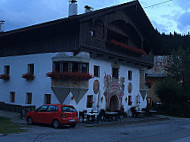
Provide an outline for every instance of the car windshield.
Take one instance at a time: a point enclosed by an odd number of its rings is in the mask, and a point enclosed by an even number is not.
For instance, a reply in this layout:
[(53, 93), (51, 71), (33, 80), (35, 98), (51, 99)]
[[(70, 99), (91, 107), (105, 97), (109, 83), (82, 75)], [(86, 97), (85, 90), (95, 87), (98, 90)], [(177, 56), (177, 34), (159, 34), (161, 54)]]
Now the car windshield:
[(65, 106), (63, 107), (62, 108), (62, 112), (75, 112), (76, 110), (74, 107), (70, 106)]

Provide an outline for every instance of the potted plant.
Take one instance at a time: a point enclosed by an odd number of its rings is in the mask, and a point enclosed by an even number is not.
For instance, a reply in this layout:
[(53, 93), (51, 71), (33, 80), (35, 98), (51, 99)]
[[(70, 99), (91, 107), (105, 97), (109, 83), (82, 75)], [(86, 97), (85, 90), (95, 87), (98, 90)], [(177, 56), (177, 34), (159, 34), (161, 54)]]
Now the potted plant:
[(48, 77), (49, 77), (54, 80), (72, 80), (79, 81), (88, 80), (94, 77), (88, 73), (73, 72), (49, 72), (45, 75)]
[(25, 74), (24, 75), (23, 73), (22, 78), (25, 78), (27, 80), (32, 80), (36, 77), (32, 74), (28, 73)]
[(6, 74), (1, 74), (0, 77), (0, 79), (7, 80), (11, 79), (10, 78), (10, 76)]
[(112, 38), (111, 43), (114, 44), (116, 46), (126, 49), (131, 52), (136, 53), (142, 55), (146, 55), (146, 52), (143, 50), (135, 47), (129, 46), (128, 45), (117, 41), (113, 39)]

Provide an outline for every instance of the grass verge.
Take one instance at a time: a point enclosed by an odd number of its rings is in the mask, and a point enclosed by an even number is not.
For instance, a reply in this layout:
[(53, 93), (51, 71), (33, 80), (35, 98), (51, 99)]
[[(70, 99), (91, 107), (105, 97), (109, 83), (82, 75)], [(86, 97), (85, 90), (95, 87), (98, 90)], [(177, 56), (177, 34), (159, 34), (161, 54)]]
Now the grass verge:
[(8, 118), (0, 117), (0, 133), (5, 134), (17, 133), (26, 132), (26, 130), (22, 129), (20, 125), (19, 127), (19, 124), (14, 123), (9, 120)]

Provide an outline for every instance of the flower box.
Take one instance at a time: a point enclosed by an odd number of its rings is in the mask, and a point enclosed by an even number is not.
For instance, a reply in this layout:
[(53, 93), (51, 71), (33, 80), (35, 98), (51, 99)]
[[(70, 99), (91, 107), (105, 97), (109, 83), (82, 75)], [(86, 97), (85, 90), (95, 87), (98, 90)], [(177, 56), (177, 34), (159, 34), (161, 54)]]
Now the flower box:
[(6, 74), (2, 74), (1, 76), (0, 74), (0, 79), (7, 80), (11, 79), (10, 78), (10, 76)]
[(32, 74), (28, 73), (25, 74), (24, 75), (23, 73), (22, 78), (25, 78), (27, 80), (32, 80), (36, 77)]
[(49, 72), (45, 75), (48, 77), (49, 77), (53, 80), (74, 80), (79, 81), (88, 80), (94, 77), (88, 73), (71, 72), (60, 72), (62, 73), (56, 72)]
[(111, 42), (113, 44), (116, 46), (118, 46), (122, 48), (126, 49), (131, 52), (143, 55), (146, 55), (146, 52), (144, 50), (134, 47), (128, 46), (128, 45), (117, 41), (112, 39)]

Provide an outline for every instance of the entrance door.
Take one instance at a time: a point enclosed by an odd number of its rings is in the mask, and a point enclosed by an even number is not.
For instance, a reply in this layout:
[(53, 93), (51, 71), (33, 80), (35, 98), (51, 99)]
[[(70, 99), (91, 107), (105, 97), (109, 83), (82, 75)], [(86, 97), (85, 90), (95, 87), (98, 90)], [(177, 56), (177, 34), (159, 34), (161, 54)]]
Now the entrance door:
[(110, 109), (111, 111), (115, 111), (119, 109), (119, 101), (117, 96), (115, 95), (111, 97), (110, 102)]

